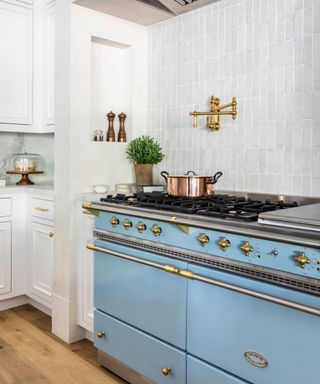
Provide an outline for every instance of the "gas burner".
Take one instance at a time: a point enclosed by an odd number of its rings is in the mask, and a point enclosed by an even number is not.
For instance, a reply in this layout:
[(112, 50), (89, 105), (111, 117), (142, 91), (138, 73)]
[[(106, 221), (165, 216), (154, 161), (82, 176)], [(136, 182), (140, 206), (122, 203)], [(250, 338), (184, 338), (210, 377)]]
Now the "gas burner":
[(249, 222), (258, 220), (258, 215), (263, 212), (278, 210), (298, 206), (297, 202), (288, 203), (281, 200), (277, 201), (251, 199), (244, 196), (221, 194), (216, 194), (212, 196), (198, 199), (193, 199), (173, 197), (161, 192), (153, 192), (149, 193), (140, 193), (129, 196), (121, 194), (114, 195), (109, 195), (101, 199), (102, 202), (154, 209), (193, 214), (199, 214), (204, 216), (239, 220)]

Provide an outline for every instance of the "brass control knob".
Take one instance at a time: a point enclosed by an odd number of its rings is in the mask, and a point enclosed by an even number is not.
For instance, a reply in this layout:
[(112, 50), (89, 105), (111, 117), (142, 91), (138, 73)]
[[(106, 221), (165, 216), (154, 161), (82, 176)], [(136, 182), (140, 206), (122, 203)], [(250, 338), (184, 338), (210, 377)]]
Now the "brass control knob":
[(250, 244), (249, 242), (246, 242), (240, 247), (243, 252), (246, 256), (249, 256), (250, 252), (253, 252), (254, 250), (254, 249)]
[(111, 225), (114, 227), (117, 227), (115, 226), (119, 225), (119, 219), (117, 217), (113, 216), (110, 220)]
[(306, 256), (304, 252), (299, 253), (296, 257), (295, 255), (294, 259), (301, 268), (304, 268), (305, 266), (305, 264), (309, 264), (311, 263), (310, 259)]
[(105, 337), (105, 332), (101, 330), (102, 331), (98, 331), (97, 333), (97, 337), (101, 339)]
[(124, 230), (128, 230), (132, 227), (132, 223), (129, 219), (125, 219), (124, 223), (123, 221), (123, 227), (126, 229)]
[(168, 367), (163, 367), (165, 368), (161, 368), (163, 369), (161, 370), (163, 375), (166, 376), (168, 376), (171, 371), (172, 370)]
[(136, 225), (136, 229), (137, 229), (139, 233), (141, 233), (146, 230), (146, 225), (142, 222), (141, 221)]
[(161, 234), (162, 230), (157, 224), (154, 224), (151, 229), (152, 233), (153, 231), (154, 236), (159, 236)]
[(221, 239), (219, 242), (218, 240), (218, 244), (221, 250), (225, 252), (228, 247), (230, 247), (231, 244), (229, 240), (225, 238)]
[(209, 243), (209, 237), (205, 234), (203, 233), (199, 233), (201, 234), (197, 237), (197, 239), (204, 248), (205, 244)]

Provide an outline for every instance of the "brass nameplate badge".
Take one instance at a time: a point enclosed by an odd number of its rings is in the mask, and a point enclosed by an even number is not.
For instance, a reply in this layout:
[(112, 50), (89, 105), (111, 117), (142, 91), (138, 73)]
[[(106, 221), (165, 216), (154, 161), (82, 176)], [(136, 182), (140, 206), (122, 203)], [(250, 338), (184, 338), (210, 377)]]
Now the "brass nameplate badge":
[(245, 359), (251, 364), (259, 368), (264, 368), (268, 365), (268, 361), (260, 354), (258, 352), (252, 351), (245, 351), (244, 354)]

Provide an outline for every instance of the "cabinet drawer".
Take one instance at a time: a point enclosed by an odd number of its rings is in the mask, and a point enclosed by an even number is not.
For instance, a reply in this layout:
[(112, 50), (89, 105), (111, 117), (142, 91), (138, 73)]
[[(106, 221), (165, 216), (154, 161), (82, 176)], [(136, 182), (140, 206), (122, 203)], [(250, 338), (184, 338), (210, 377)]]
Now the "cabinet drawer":
[(0, 198), (0, 217), (11, 216), (12, 209), (11, 206), (11, 198)]
[(195, 358), (188, 356), (187, 359), (187, 384), (245, 384), (247, 383), (229, 374), (218, 369)]
[[(94, 307), (148, 333), (180, 348), (185, 350), (186, 342), (186, 308), (187, 280), (159, 269), (99, 252), (95, 252), (94, 261)], [(186, 269), (186, 263), (119, 245), (97, 240), (96, 245), (112, 251), (165, 265), (173, 265), (180, 269)]]
[(54, 202), (49, 200), (42, 199), (36, 198), (32, 198), (32, 216), (41, 218), (53, 221), (54, 219)]
[[(95, 346), (99, 349), (158, 384), (184, 384), (186, 381), (186, 354), (150, 336), (104, 314), (99, 311), (95, 311), (95, 340)], [(171, 368), (169, 373), (166, 377), (162, 372), (162, 368)], [(96, 337), (99, 331), (105, 332), (105, 336), (101, 338)]]
[[(318, 383), (320, 375), (319, 357), (320, 353), (320, 317), (289, 308), (226, 289), (189, 279), (188, 286), (188, 309), (187, 322), (188, 326), (187, 345), (188, 352), (243, 379), (256, 384), (282, 383), (299, 384), (303, 383), (314, 384)], [(246, 288), (253, 283), (252, 280), (219, 272), (202, 267), (191, 265), (190, 269), (195, 273), (220, 280), (228, 281), (232, 284)], [(288, 289), (255, 282), (257, 289), (263, 287), (262, 291), (277, 297), (284, 296), (285, 292), (291, 296), (291, 300), (297, 302), (298, 293)], [(313, 306), (319, 308), (320, 297), (299, 293), (304, 297), (313, 301)], [(300, 362), (303, 354), (303, 363)]]

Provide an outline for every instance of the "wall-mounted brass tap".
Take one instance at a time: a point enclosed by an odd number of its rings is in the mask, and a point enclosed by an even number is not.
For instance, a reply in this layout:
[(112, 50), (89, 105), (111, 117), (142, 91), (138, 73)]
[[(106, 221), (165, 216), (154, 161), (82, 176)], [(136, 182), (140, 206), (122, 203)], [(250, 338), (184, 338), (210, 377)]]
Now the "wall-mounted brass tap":
[[(233, 120), (235, 120), (237, 115), (237, 102), (235, 97), (232, 98), (232, 102), (224, 105), (220, 105), (220, 99), (217, 97), (211, 96), (210, 102), (211, 106), (209, 112), (199, 112), (195, 111), (190, 113), (191, 116), (193, 116), (193, 127), (197, 127), (198, 121), (198, 116), (207, 116), (207, 122), (206, 126), (213, 131), (219, 130), (221, 126), (220, 121), (220, 115), (231, 115)], [(225, 109), (231, 107), (231, 111), (222, 111)]]

